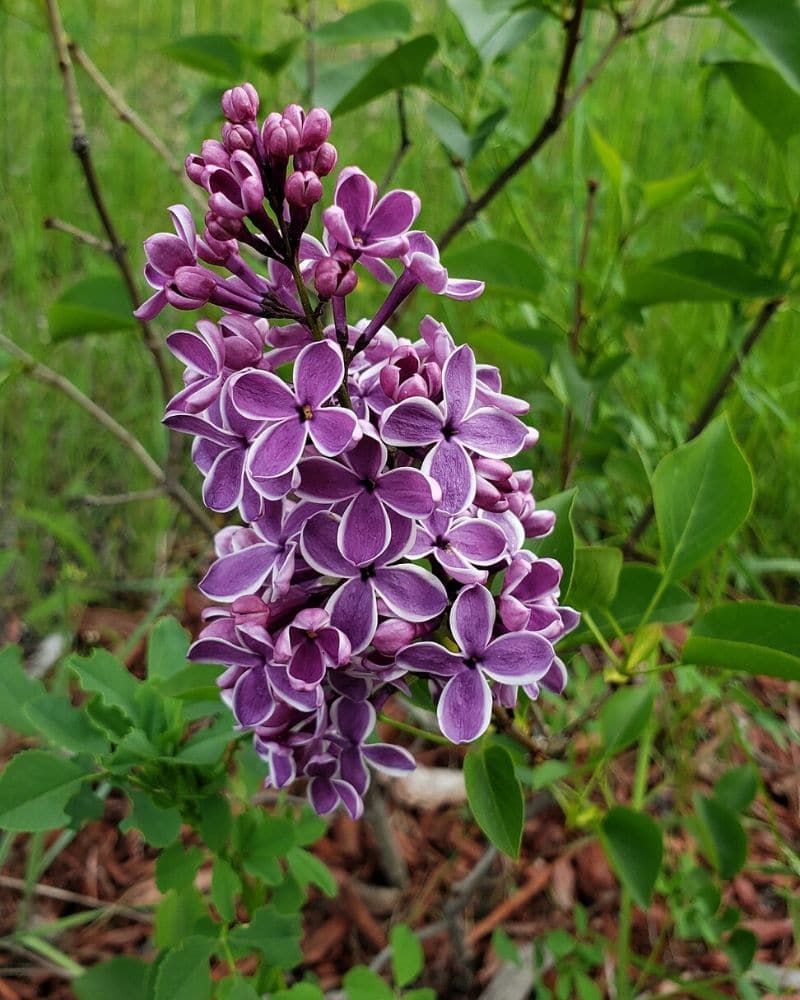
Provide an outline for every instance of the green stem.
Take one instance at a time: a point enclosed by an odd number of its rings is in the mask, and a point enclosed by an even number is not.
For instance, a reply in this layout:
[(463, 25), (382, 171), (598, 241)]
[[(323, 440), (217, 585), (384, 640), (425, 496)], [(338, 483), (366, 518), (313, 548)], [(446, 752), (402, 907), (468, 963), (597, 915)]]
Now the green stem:
[(453, 745), (446, 738), (437, 734), (426, 731), (411, 724), (390, 717), (380, 712), (378, 716), (379, 721), (386, 723), (401, 731), (436, 744), (449, 747)]

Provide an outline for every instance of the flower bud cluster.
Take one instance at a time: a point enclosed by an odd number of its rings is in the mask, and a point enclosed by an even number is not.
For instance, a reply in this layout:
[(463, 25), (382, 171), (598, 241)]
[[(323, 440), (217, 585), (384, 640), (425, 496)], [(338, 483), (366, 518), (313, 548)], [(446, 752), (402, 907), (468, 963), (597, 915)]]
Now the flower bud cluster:
[[(412, 228), (421, 206), (415, 193), (397, 189), (379, 197), (375, 183), (356, 167), (342, 169), (322, 218), (323, 242), (305, 232), (336, 158), (327, 111), (290, 106), (258, 123), (259, 96), (249, 83), (224, 94), (222, 141), (208, 140), (186, 162), (187, 175), (207, 192), (209, 209), (201, 237), (184, 205), (171, 208), (175, 234), (159, 233), (145, 242), (147, 279), (157, 291), (137, 313), (152, 318), (168, 303), (182, 310), (213, 303), (222, 314), (169, 334), (168, 347), (185, 364), (184, 387), (168, 404), (165, 424), (194, 438), (192, 458), (203, 478), (203, 501), (212, 512), (237, 512), (243, 523), (222, 528), (216, 536), (216, 559), (199, 585), (211, 602), (202, 633), (190, 650), (191, 659), (223, 664), (218, 684), (240, 727), (252, 731), (256, 750), (267, 763), (269, 784), (280, 789), (303, 777), (312, 807), (325, 814), (341, 803), (352, 816), (360, 816), (372, 768), (399, 775), (414, 768), (407, 749), (373, 741), (377, 714), (395, 692), (407, 693), (415, 676), (428, 685), (442, 733), (454, 743), (472, 742), (489, 727), (493, 706), (513, 707), (520, 691), (535, 699), (543, 686), (560, 693), (567, 678), (553, 645), (579, 621), (575, 612), (559, 604), (560, 564), (527, 551), (525, 541), (551, 532), (555, 516), (535, 508), (532, 473), (516, 471), (508, 461), (536, 442), (537, 433), (522, 422), (528, 404), (503, 392), (498, 369), (477, 363), (470, 346), (457, 346), (442, 323), (424, 316), (416, 340), (399, 337), (387, 325), (399, 305), (418, 284), (464, 300), (482, 293), (480, 281), (450, 278), (429, 235)], [(349, 324), (346, 301), (357, 286), (357, 266), (392, 286), (374, 316)], [(261, 274), (241, 254), (245, 244), (267, 262)], [(277, 372), (291, 362), (291, 382)]]

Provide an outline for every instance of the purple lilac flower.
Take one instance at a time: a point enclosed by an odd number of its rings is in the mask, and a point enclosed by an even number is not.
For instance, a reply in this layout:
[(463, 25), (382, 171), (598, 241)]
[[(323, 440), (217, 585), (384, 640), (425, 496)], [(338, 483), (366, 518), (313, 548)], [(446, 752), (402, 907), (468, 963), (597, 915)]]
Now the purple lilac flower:
[(473, 584), (460, 591), (453, 605), (450, 616), (450, 626), (453, 637), (459, 648), (456, 654), (435, 642), (422, 642), (407, 647), (397, 656), (400, 664), (410, 670), (447, 679), (437, 707), (437, 716), (442, 733), (454, 743), (471, 742), (487, 730), (491, 717), (492, 697), (488, 679), (505, 684), (520, 685), (538, 681), (548, 672), (555, 654), (549, 641), (535, 632), (513, 631), (492, 639), (496, 615), (494, 601), (490, 592), (480, 584)]
[[(409, 696), (409, 673), (427, 679), (443, 734), (458, 744), (476, 739), (489, 727), (493, 706), (514, 707), (520, 690), (535, 699), (542, 688), (563, 691), (567, 671), (552, 646), (578, 623), (576, 612), (560, 604), (561, 566), (524, 551), (524, 541), (552, 531), (554, 515), (535, 506), (532, 473), (513, 469), (507, 460), (536, 443), (537, 433), (522, 422), (529, 403), (505, 393), (498, 368), (478, 364), (469, 346), (457, 347), (448, 329), (432, 315), (422, 318), (416, 342), (396, 335), (391, 317), (419, 284), (454, 299), (471, 300), (483, 291), (482, 281), (451, 278), (431, 237), (415, 225), (421, 202), (410, 190), (380, 193), (375, 183), (354, 165), (339, 172), (331, 205), (322, 208), (322, 241), (309, 232), (312, 207), (325, 196), (321, 179), (334, 169), (338, 156), (327, 111), (290, 105), (259, 120), (260, 96), (249, 83), (224, 92), (221, 141), (210, 139), (186, 159), (187, 175), (209, 198), (201, 237), (186, 206), (170, 208), (176, 233), (158, 233), (145, 242), (146, 278), (156, 292), (136, 313), (150, 320), (168, 304), (182, 310), (209, 306), (217, 315), (169, 335), (166, 344), (185, 368), (183, 387), (168, 404), (165, 425), (193, 437), (192, 459), (203, 477), (203, 500), (218, 515), (238, 510), (242, 523), (223, 526), (215, 537), (216, 558), (198, 586), (215, 604), (204, 612), (204, 629), (189, 651), (190, 660), (220, 663), (217, 685), (240, 730), (251, 732), (271, 785), (279, 789), (303, 780), (311, 806), (323, 815), (341, 805), (353, 818), (361, 815), (372, 768), (397, 778), (414, 768), (406, 748), (373, 741), (378, 713), (393, 696)], [(374, 314), (349, 316), (358, 288), (357, 263), (390, 287)]]

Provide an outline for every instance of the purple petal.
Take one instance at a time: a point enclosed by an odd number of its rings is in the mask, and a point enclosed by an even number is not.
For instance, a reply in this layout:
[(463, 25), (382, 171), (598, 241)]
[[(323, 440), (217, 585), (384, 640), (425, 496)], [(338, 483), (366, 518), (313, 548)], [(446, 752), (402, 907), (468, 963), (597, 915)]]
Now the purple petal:
[(339, 463), (326, 458), (313, 457), (300, 461), (299, 468), (301, 480), (297, 491), (300, 496), (312, 500), (327, 502), (333, 502), (348, 499), (354, 496), (360, 488), (358, 479), (351, 470)]
[(256, 478), (246, 466), (246, 472), (254, 489), (264, 498), (271, 501), (282, 501), (297, 484), (299, 480), (299, 474), (295, 468), (280, 476), (272, 478)]
[(340, 349), (328, 339), (307, 345), (300, 353), (294, 367), (294, 384), (297, 400), (302, 405), (319, 406), (331, 397), (340, 386), (344, 377), (344, 364)]
[(247, 671), (235, 685), (233, 697), (233, 710), (239, 723), (244, 726), (255, 726), (268, 715), (273, 707), (274, 703), (268, 687), (265, 668), (261, 666)]
[(539, 684), (556, 694), (560, 694), (564, 691), (568, 679), (565, 665), (559, 657), (555, 656), (552, 665), (544, 675), (539, 680)]
[(344, 783), (352, 788), (360, 795), (364, 794), (369, 784), (369, 775), (359, 746), (351, 746), (343, 749), (340, 754), (339, 765), (340, 774)]
[(324, 575), (347, 578), (355, 576), (358, 572), (355, 566), (342, 556), (338, 542), (339, 519), (333, 515), (326, 512), (316, 514), (307, 521), (303, 528), (301, 538), (301, 550), (306, 561), (318, 572)]
[(442, 583), (429, 572), (417, 566), (409, 565), (401, 565), (396, 567), (375, 569), (374, 586), (394, 615), (412, 621), (426, 621), (439, 615), (447, 606), (447, 594)]
[(229, 601), (253, 593), (263, 585), (273, 566), (279, 550), (269, 542), (254, 545), (222, 557), (213, 564), (198, 586), (205, 595), (216, 600)]
[(345, 215), (350, 228), (354, 231), (362, 231), (365, 227), (377, 193), (377, 186), (360, 170), (356, 167), (349, 167), (340, 172), (334, 195), (335, 205), (341, 209)]
[(171, 429), (183, 433), (188, 433), (228, 448), (240, 444), (237, 436), (217, 426), (208, 420), (192, 414), (185, 413), (169, 412), (164, 418), (162, 422)]
[(492, 641), (486, 648), (481, 658), (480, 668), (494, 679), (505, 683), (524, 684), (541, 679), (548, 671), (552, 665), (554, 657), (553, 646), (545, 639), (536, 633), (519, 631), (506, 634)]
[(296, 419), (288, 418), (276, 424), (269, 425), (253, 442), (247, 461), (248, 475), (255, 480), (273, 479), (287, 473), (298, 461), (305, 445), (307, 424), (302, 424)]
[(381, 501), (402, 515), (419, 518), (429, 516), (434, 509), (435, 501), (432, 485), (433, 481), (418, 470), (411, 468), (400, 468), (389, 471), (381, 476), (376, 485), (376, 492)]
[(467, 657), (480, 657), (490, 642), (495, 620), (495, 609), (493, 596), (489, 590), (481, 585), (473, 585), (460, 591), (453, 605), (450, 617), (451, 630), (454, 638)]
[(297, 416), (297, 403), (293, 394), (283, 381), (272, 372), (250, 369), (235, 376), (229, 383), (229, 390), (233, 404), (243, 416), (259, 420), (273, 420)]
[(376, 711), (370, 703), (364, 701), (356, 702), (346, 698), (336, 700), (331, 711), (331, 717), (334, 727), (349, 741), (358, 744), (362, 744), (374, 727), (376, 720)]
[(218, 512), (227, 512), (237, 507), (242, 497), (243, 483), (242, 471), (246, 452), (240, 446), (222, 452), (214, 462), (205, 479), (202, 491), (203, 501), (210, 510)]
[(157, 292), (151, 296), (135, 309), (133, 314), (135, 318), (141, 321), (148, 322), (157, 317), (160, 313), (168, 304), (168, 298), (162, 287)]
[(144, 248), (148, 261), (160, 272), (165, 275), (173, 275), (178, 268), (184, 266), (192, 266), (196, 264), (196, 256), (187, 244), (176, 235), (164, 233), (158, 233), (144, 241)]
[(431, 452), (427, 455), (421, 470), (433, 478), (440, 486), (442, 491), (442, 498), (439, 504), (440, 509), (450, 514), (457, 514), (464, 510), (473, 500), (476, 487), (476, 477), (473, 464), (465, 450), (458, 441), (454, 440), (441, 440)]
[(363, 802), (355, 789), (349, 783), (333, 778), (332, 783), (341, 801), (351, 818), (355, 820), (359, 819), (363, 813)]
[(327, 778), (314, 777), (308, 785), (308, 795), (311, 806), (318, 815), (326, 815), (334, 810), (339, 800), (339, 796), (332, 782)]
[(382, 443), (370, 433), (366, 433), (356, 445), (347, 452), (346, 459), (356, 476), (363, 480), (377, 480), (387, 460), (387, 452)]
[(434, 642), (420, 642), (406, 647), (397, 654), (396, 660), (397, 664), (407, 670), (444, 677), (452, 677), (466, 668), (462, 657), (449, 651), (439, 644)]
[(420, 200), (415, 193), (405, 190), (395, 190), (386, 194), (377, 204), (369, 217), (368, 224), (368, 232), (370, 243), (375, 240), (406, 233), (419, 213), (420, 209)]
[(200, 638), (191, 645), (186, 658), (194, 662), (209, 663), (217, 663), (229, 666), (254, 667), (262, 664), (262, 659), (259, 655), (240, 646), (219, 637), (210, 636)]
[(405, 517), (389, 510), (388, 514), (391, 527), (391, 537), (389, 543), (381, 554), (379, 561), (381, 565), (388, 565), (407, 553), (413, 545), (415, 533), (414, 523)]
[(454, 428), (458, 427), (472, 407), (474, 400), (476, 384), (476, 369), (474, 353), (468, 345), (462, 345), (447, 359), (442, 370), (442, 376), (445, 414), (448, 424)]
[(436, 404), (425, 398), (416, 398), (403, 401), (387, 409), (383, 415), (381, 425), (381, 436), (386, 444), (398, 446), (422, 446), (433, 443), (440, 438), (444, 420), (441, 412)]
[(442, 693), (437, 709), (437, 717), (441, 731), (452, 743), (460, 744), (472, 742), (485, 732), (491, 719), (491, 693), (488, 685), (481, 672), (476, 669), (464, 669), (449, 680)]
[(396, 279), (396, 275), (389, 265), (379, 258), (366, 253), (359, 257), (358, 263), (365, 267), (379, 282), (386, 284), (393, 284)]
[(339, 206), (330, 206), (322, 212), (322, 221), (328, 237), (327, 241), (349, 248), (353, 248), (355, 243), (354, 236), (344, 211)]
[(374, 591), (370, 583), (354, 577), (336, 591), (328, 601), (326, 607), (334, 627), (341, 629), (350, 641), (353, 653), (359, 653), (368, 646), (374, 636), (378, 623), (377, 604)]
[(371, 765), (382, 772), (395, 776), (404, 776), (415, 769), (416, 765), (414, 758), (405, 748), (386, 744), (377, 743), (365, 745), (362, 749), (362, 754)]
[(459, 435), (462, 443), (479, 454), (491, 458), (505, 458), (517, 454), (523, 449), (529, 429), (517, 418), (512, 415), (493, 408), (485, 407), (473, 412), (460, 426)]
[(301, 690), (311, 690), (317, 686), (325, 676), (326, 670), (321, 650), (313, 642), (303, 641), (297, 647), (289, 665), (287, 673), (294, 686)]
[(351, 442), (358, 426), (358, 421), (354, 411), (333, 407), (327, 407), (316, 410), (312, 420), (308, 421), (306, 425), (309, 434), (317, 448), (322, 454), (328, 457), (339, 455)]
[(222, 367), (222, 359), (200, 335), (189, 331), (181, 330), (176, 330), (166, 338), (170, 352), (188, 367), (209, 376), (216, 376)]
[(345, 558), (357, 566), (364, 566), (374, 562), (387, 546), (390, 536), (390, 523), (383, 505), (373, 493), (362, 491), (350, 504), (345, 512), (339, 525), (338, 538), (340, 549)]
[(506, 549), (506, 539), (504, 533), (494, 524), (488, 521), (475, 518), (471, 518), (456, 525), (451, 531), (449, 537), (451, 545), (467, 558), (471, 562), (478, 565), (490, 565), (499, 559), (504, 553)]
[(444, 549), (437, 547), (434, 551), (434, 557), (451, 578), (464, 584), (485, 583), (488, 578), (488, 572), (484, 569), (478, 569), (455, 549), (451, 548)]
[(169, 206), (168, 210), (173, 222), (173, 225), (177, 234), (190, 248), (195, 246), (196, 240), (196, 229), (193, 217), (189, 208), (181, 203)]
[(471, 300), (477, 298), (483, 293), (485, 286), (484, 282), (471, 279), (452, 279), (448, 278), (443, 294), (455, 300)]

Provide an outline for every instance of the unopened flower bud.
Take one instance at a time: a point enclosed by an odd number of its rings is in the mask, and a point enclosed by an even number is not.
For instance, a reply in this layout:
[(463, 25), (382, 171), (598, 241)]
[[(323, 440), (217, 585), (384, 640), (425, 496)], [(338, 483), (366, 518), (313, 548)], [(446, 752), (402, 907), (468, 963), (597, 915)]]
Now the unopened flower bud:
[(313, 205), (321, 199), (323, 192), (322, 184), (318, 176), (312, 171), (302, 171), (296, 170), (287, 179), (284, 188), (285, 197), (290, 204), (300, 208), (310, 209)]
[(386, 365), (381, 371), (379, 376), (382, 389), (389, 398), (397, 402), (413, 396), (428, 398), (435, 398), (441, 392), (441, 370), (435, 362), (422, 362), (417, 351), (411, 345), (402, 345), (393, 351)]
[(222, 137), (225, 148), (231, 153), (241, 150), (251, 151), (255, 143), (255, 139), (252, 132), (245, 125), (238, 124), (225, 123), (222, 127)]
[(386, 620), (379, 625), (373, 640), (373, 644), (380, 653), (389, 656), (394, 656), (399, 650), (412, 642), (417, 636), (417, 626), (413, 623), (394, 618)]
[(324, 142), (315, 150), (302, 151), (295, 154), (294, 163), (296, 170), (312, 170), (320, 177), (326, 176), (331, 173), (336, 164), (338, 156), (336, 148), (330, 142)]
[(348, 295), (355, 289), (358, 280), (355, 271), (346, 264), (332, 257), (322, 258), (317, 264), (314, 273), (314, 281), (316, 290), (321, 299), (331, 299), (334, 295), (343, 296)]
[(232, 123), (246, 123), (254, 121), (259, 109), (259, 96), (254, 87), (249, 82), (242, 85), (232, 88), (225, 92), (221, 101), (222, 111), (228, 121)]
[(208, 212), (205, 217), (206, 231), (206, 237), (210, 237), (215, 242), (224, 243), (238, 237), (242, 230), (243, 224), (240, 218), (230, 218), (218, 215), (212, 212)]
[(217, 280), (213, 274), (199, 266), (187, 266), (178, 268), (174, 275), (172, 283), (176, 291), (185, 297), (205, 303), (209, 301), (217, 284)]
[(302, 128), (300, 150), (314, 150), (319, 148), (327, 139), (331, 129), (331, 118), (328, 112), (322, 108), (312, 108), (305, 117)]

